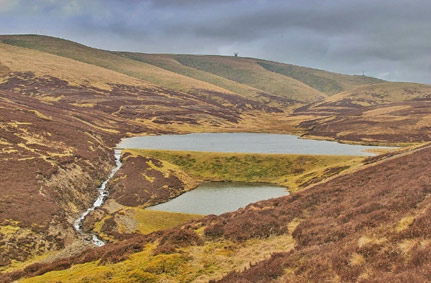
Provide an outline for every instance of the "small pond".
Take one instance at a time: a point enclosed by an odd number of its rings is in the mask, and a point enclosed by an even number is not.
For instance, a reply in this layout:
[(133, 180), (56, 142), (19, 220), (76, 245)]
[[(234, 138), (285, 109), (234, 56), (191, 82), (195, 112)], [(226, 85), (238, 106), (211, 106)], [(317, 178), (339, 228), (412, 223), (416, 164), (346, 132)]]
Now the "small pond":
[(148, 208), (154, 210), (206, 215), (213, 214), (218, 215), (227, 212), (234, 211), (249, 204), (262, 200), (284, 196), (290, 194), (285, 188), (268, 184), (257, 184), (230, 182), (208, 182), (200, 185), (195, 189), (185, 193), (167, 202)]

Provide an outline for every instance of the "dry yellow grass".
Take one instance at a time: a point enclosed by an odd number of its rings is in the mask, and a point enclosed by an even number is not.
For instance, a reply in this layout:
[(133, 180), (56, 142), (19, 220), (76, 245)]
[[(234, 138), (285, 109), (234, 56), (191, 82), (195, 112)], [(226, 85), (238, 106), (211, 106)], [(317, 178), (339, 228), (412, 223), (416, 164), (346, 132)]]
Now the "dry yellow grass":
[[(277, 96), (289, 98), (301, 102), (314, 102), (327, 96), (327, 95), (293, 78), (269, 71), (257, 64), (255, 59), (237, 58), (217, 56), (190, 56), (176, 55), (174, 56), (181, 64), (217, 75), (236, 82), (247, 85), (260, 90)], [(269, 103), (271, 99), (262, 97), (262, 101), (267, 100)]]
[(167, 229), (202, 217), (201, 215), (168, 212), (151, 210), (148, 210), (140, 208), (131, 209), (133, 216), (134, 221), (136, 221), (137, 225), (137, 230), (143, 234), (147, 234), (155, 231)]
[(365, 263), (365, 259), (364, 258), (361, 254), (355, 253), (353, 253), (351, 258), (350, 259), (350, 265), (355, 266), (361, 265)]
[(16, 72), (34, 72), (36, 76), (54, 76), (64, 80), (72, 84), (88, 86), (92, 86), (106, 88), (110, 89), (109, 84), (126, 84), (140, 86), (151, 86), (148, 82), (134, 78), (103, 68), (62, 57), (38, 51), (9, 45), (0, 43), (0, 58), (2, 58), (2, 64)]
[[(2, 36), (1, 40), (15, 45), (0, 43), (0, 55), (4, 66), (16, 71), (33, 71), (40, 75), (54, 75), (67, 81), (73, 85), (87, 85), (106, 90), (110, 90), (110, 83), (120, 83), (130, 85), (140, 85), (152, 87), (159, 86), (181, 91), (191, 91), (198, 89), (228, 93), (232, 92), (212, 84), (169, 71), (153, 65), (138, 61), (107, 51), (91, 48), (68, 41), (55, 38), (39, 36)], [(32, 67), (22, 62), (32, 62)], [(25, 46), (25, 48), (17, 46)]]
[[(391, 82), (386, 82), (360, 87), (331, 96), (324, 101), (329, 102), (333, 102), (340, 101), (344, 99), (350, 99), (355, 103), (364, 106), (405, 101), (411, 99), (425, 97), (431, 94), (431, 86), (417, 83)], [(376, 110), (376, 112), (369, 113), (369, 115), (378, 113), (385, 110)], [(395, 111), (398, 109), (389, 108), (388, 111)]]
[(363, 113), (363, 116), (366, 117), (371, 117), (385, 115), (390, 114), (390, 113), (395, 111), (404, 110), (410, 108), (410, 106), (390, 106), (388, 107), (383, 107), (376, 109), (367, 111)]
[[(228, 240), (212, 241), (207, 241), (201, 246), (183, 247), (178, 253), (153, 255), (157, 243), (148, 244), (144, 251), (133, 254), (127, 260), (114, 264), (98, 265), (98, 261), (75, 265), (70, 269), (50, 272), (40, 276), (21, 280), (21, 282), (100, 282), (110, 281), (119, 283), (124, 282), (207, 282), (213, 279), (219, 279), (227, 273), (233, 270), (239, 271), (255, 263), (268, 258), (272, 253), (291, 250), (296, 245), (290, 231), (287, 235), (271, 236), (265, 239), (252, 239), (240, 244)], [(299, 224), (299, 220), (295, 219), (288, 226), (293, 230)]]
[(202, 81), (212, 84), (235, 93), (240, 94), (246, 97), (254, 97), (258, 98), (260, 90), (252, 87), (248, 85), (233, 81), (218, 75), (212, 74), (212, 73), (197, 69), (184, 65), (183, 65), (176, 60), (174, 56), (170, 55), (147, 54), (139, 53), (122, 53), (127, 57), (136, 60), (148, 63), (173, 72)]
[(399, 222), (396, 228), (394, 229), (398, 232), (402, 231), (408, 228), (409, 225), (414, 221), (415, 217), (413, 216), (405, 216), (407, 217), (403, 217)]

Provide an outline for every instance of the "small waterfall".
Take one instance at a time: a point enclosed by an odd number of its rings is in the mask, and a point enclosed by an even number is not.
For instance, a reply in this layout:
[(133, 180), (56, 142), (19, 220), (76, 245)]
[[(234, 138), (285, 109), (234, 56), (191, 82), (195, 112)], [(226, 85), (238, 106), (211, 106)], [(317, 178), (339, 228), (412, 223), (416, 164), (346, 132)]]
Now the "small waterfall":
[(96, 208), (101, 206), (104, 202), (108, 196), (109, 192), (106, 188), (106, 186), (109, 181), (115, 174), (119, 170), (122, 165), (121, 160), (121, 149), (115, 149), (115, 160), (116, 166), (111, 172), (109, 176), (97, 189), (99, 191), (99, 195), (91, 207), (86, 210), (79, 218), (74, 221), (74, 227), (79, 234), (82, 235), (85, 240), (90, 241), (96, 246), (100, 247), (106, 244), (95, 234), (85, 233), (82, 229), (83, 222), (86, 216)]

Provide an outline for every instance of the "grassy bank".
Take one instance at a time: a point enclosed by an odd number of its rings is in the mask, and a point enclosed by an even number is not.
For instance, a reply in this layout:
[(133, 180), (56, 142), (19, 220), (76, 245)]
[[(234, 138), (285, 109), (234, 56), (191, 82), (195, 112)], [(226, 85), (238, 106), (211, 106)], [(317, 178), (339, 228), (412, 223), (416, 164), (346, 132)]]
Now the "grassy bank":
[(148, 234), (152, 232), (171, 228), (202, 217), (202, 215), (170, 212), (149, 210), (140, 207), (125, 207), (114, 214), (105, 216), (101, 221), (95, 223), (94, 231), (98, 233), (103, 239), (113, 241), (117, 240), (110, 235), (103, 232), (103, 228), (105, 223), (110, 220), (114, 220), (115, 222), (117, 232), (121, 234), (134, 233)]
[(209, 181), (263, 182), (277, 184), (287, 187), (290, 191), (294, 191), (304, 187), (310, 184), (315, 183), (353, 167), (359, 165), (364, 157), (352, 156), (320, 155), (278, 154), (254, 154), (232, 153), (198, 152), (155, 150), (128, 149), (123, 151), (123, 154), (129, 153), (133, 156), (143, 156), (166, 161), (179, 167), (192, 177)]

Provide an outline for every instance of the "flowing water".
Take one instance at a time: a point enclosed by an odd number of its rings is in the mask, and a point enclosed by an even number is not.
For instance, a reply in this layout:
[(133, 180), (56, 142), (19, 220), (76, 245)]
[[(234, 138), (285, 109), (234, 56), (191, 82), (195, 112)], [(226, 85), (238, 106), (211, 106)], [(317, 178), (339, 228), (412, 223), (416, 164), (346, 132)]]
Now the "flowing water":
[(91, 207), (86, 210), (79, 218), (75, 220), (74, 225), (75, 228), (78, 233), (83, 236), (84, 239), (90, 241), (97, 246), (103, 246), (105, 243), (94, 234), (85, 233), (82, 229), (83, 222), (86, 216), (96, 208), (102, 205), (110, 192), (106, 188), (106, 186), (109, 181), (115, 174), (119, 170), (122, 165), (121, 160), (121, 150), (115, 150), (115, 158), (116, 166), (111, 172), (107, 179), (101, 184), (99, 188), (97, 188), (99, 195)]

